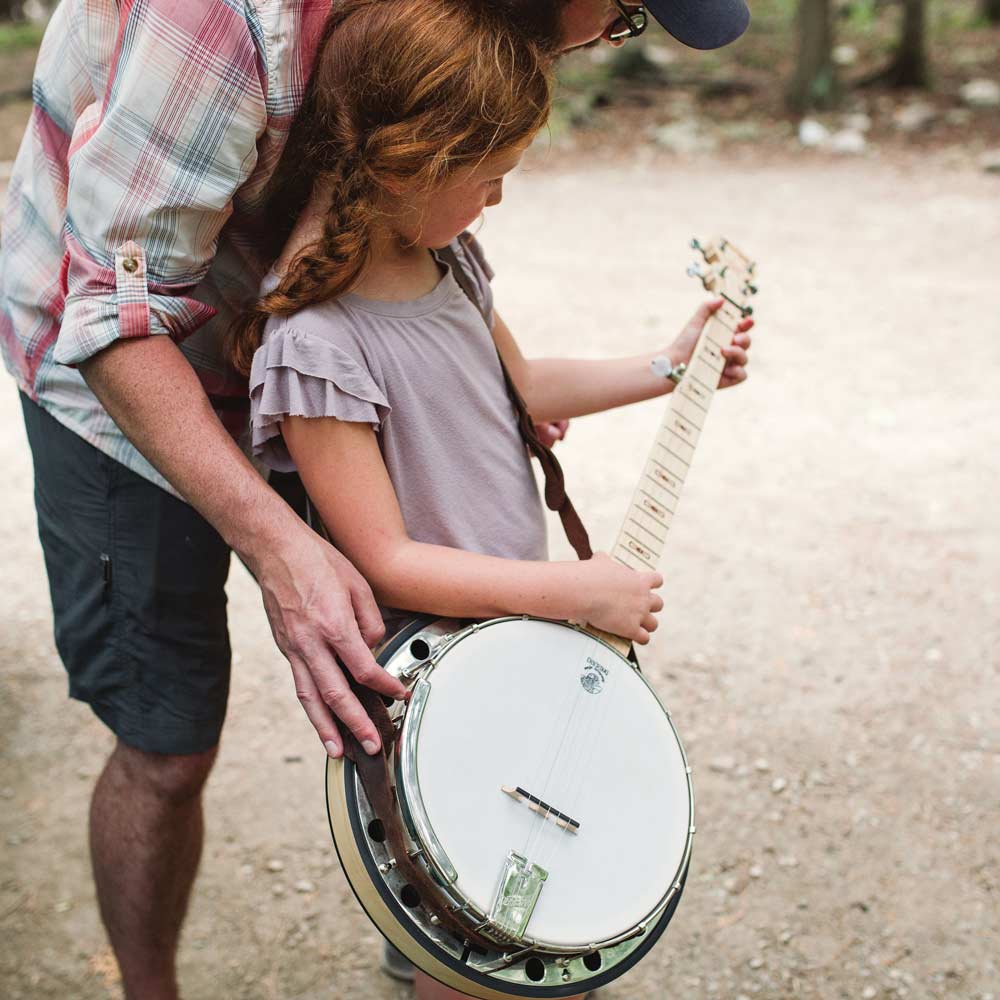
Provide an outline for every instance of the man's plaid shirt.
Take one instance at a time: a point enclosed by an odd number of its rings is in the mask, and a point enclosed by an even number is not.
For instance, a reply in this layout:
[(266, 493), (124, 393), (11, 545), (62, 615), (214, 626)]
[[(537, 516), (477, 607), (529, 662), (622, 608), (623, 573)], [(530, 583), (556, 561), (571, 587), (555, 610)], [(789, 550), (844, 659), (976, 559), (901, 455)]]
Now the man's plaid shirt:
[(278, 161), (304, 90), (331, 0), (61, 0), (45, 33), (33, 81), (33, 113), (11, 176), (0, 245), (0, 341), (6, 365), (23, 390), (62, 423), (112, 457), (160, 485), (166, 483), (124, 437), (73, 367), (119, 339), (165, 333), (178, 342), (235, 436), (243, 432), (246, 383), (221, 357), (220, 340), (240, 305), (255, 293), (265, 265), (252, 238), (262, 221), (264, 191)]

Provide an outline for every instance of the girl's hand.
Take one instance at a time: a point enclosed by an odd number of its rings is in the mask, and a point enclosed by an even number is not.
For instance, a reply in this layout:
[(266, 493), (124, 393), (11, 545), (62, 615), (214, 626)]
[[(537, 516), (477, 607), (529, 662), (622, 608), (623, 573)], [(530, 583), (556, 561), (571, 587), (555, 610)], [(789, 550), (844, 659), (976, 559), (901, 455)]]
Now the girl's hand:
[(568, 419), (535, 424), (535, 430), (543, 444), (550, 448), (554, 446), (556, 442), (564, 438), (568, 429), (569, 423)]
[(622, 565), (603, 553), (596, 553), (592, 558), (580, 563), (580, 586), (581, 616), (588, 624), (641, 645), (646, 644), (658, 624), (655, 614), (663, 609), (663, 601), (653, 590), (663, 585), (662, 574), (650, 571), (634, 571)]
[[(751, 343), (750, 331), (754, 325), (754, 319), (746, 318), (738, 324), (730, 346), (720, 349), (726, 361), (719, 383), (719, 388), (726, 388), (744, 381), (747, 377), (748, 353)], [(689, 362), (698, 338), (711, 315), (722, 306), (724, 300), (720, 298), (702, 304), (686, 325), (667, 351), (674, 364)]]

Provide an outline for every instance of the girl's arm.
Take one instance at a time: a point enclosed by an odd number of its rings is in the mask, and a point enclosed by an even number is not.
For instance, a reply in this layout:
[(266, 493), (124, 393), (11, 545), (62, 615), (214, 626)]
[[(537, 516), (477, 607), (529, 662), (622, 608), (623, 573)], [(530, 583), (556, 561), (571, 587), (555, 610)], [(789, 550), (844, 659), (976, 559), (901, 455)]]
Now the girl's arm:
[(641, 644), (657, 626), (653, 613), (662, 609), (662, 600), (651, 591), (663, 584), (659, 573), (633, 571), (600, 554), (585, 562), (543, 562), (511, 560), (413, 541), (407, 535), (398, 501), (383, 461), (374, 431), (368, 424), (343, 422), (330, 418), (287, 417), (282, 424), (282, 434), (309, 495), (338, 546), (366, 578), (379, 601), (390, 606), (449, 617), (484, 618), (523, 613), (546, 618), (581, 620)]
[[(533, 418), (541, 422), (561, 420), (605, 410), (666, 394), (674, 389), (675, 382), (652, 373), (649, 365), (655, 357), (666, 355), (674, 365), (688, 361), (704, 325), (723, 300), (719, 299), (702, 305), (667, 350), (625, 358), (604, 360), (558, 359), (524, 359), (511, 332), (496, 312), (493, 335), (499, 351)], [(720, 383), (722, 388), (745, 380), (752, 320), (745, 320), (739, 324), (731, 346), (721, 349), (727, 361)]]

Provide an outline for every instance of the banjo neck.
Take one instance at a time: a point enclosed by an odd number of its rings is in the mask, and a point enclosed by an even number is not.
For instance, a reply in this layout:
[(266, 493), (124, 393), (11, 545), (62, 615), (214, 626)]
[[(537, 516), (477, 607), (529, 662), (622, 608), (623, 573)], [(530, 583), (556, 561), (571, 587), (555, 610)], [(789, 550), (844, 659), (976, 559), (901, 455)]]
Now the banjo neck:
[[(693, 264), (687, 274), (700, 278), (706, 290), (724, 298), (723, 304), (706, 322), (681, 381), (669, 395), (666, 409), (610, 555), (618, 562), (634, 570), (659, 570), (668, 534), (695, 451), (726, 362), (720, 350), (729, 345), (738, 323), (753, 311), (745, 301), (757, 291), (752, 281), (756, 265), (725, 239), (719, 238), (705, 244), (693, 239), (692, 246), (701, 252), (705, 264)], [(629, 641), (590, 627), (589, 631), (626, 656), (631, 645)]]

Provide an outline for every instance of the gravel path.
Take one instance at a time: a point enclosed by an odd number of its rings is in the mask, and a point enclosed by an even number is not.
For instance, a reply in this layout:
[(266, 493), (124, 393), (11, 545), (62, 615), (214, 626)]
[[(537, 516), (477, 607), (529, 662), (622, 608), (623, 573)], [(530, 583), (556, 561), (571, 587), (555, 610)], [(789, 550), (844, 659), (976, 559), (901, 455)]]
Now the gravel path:
[[(751, 382), (718, 398), (671, 535), (663, 624), (643, 664), (670, 706), (694, 767), (699, 827), (689, 888), (672, 926), (650, 957), (609, 990), (609, 998), (955, 998), (981, 1000), (1000, 996), (997, 816), (1000, 737), (997, 498), (1000, 494), (996, 246), (1000, 243), (1000, 178), (920, 162), (783, 160), (761, 166), (634, 159), (584, 170), (538, 165), (516, 178), (481, 234), (495, 266), (500, 310), (530, 353), (629, 353), (664, 345), (700, 296), (684, 276), (687, 237), (723, 231), (760, 260), (762, 292)], [(207, 799), (209, 838), (181, 959), (187, 998), (403, 999), (410, 994), (374, 973), (377, 939), (340, 873), (326, 827), (321, 754), (295, 700), (287, 669), (273, 648), (252, 582), (237, 564), (229, 586), (236, 665), (227, 734)], [(0, 399), (0, 454), (7, 476), (1, 525), (0, 835), (5, 856), (0, 891), (0, 994), (8, 998), (116, 997), (115, 971), (95, 913), (85, 841), (85, 802), (110, 740), (86, 708), (64, 699), (65, 682), (52, 646), (45, 577), (34, 531), (30, 470), (11, 383)], [(656, 403), (576, 422), (561, 450), (573, 494), (600, 544), (612, 539), (659, 416)]]

